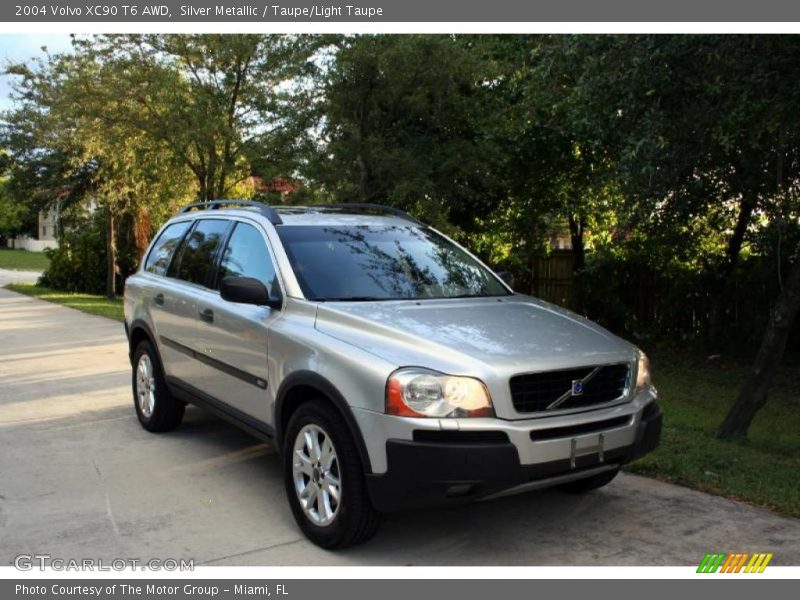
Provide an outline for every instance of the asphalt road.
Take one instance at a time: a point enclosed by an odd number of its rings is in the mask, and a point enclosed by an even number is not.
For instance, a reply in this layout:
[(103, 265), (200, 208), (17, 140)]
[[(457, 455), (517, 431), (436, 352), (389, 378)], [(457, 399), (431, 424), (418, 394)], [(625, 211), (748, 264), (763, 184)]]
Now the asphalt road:
[(173, 433), (153, 435), (140, 428), (133, 411), (124, 334), (120, 323), (0, 290), (0, 564), (8, 564), (20, 553), (47, 553), (59, 558), (193, 558), (196, 565), (336, 565), (696, 565), (707, 551), (773, 551), (773, 564), (800, 564), (800, 521), (783, 518), (755, 507), (631, 475), (623, 475), (605, 489), (579, 498), (547, 490), (456, 509), (406, 513), (387, 517), (376, 539), (364, 546), (334, 553), (320, 550), (304, 540), (293, 522), (284, 495), (278, 458), (270, 448), (223, 422), (194, 408), (188, 409), (183, 426)]

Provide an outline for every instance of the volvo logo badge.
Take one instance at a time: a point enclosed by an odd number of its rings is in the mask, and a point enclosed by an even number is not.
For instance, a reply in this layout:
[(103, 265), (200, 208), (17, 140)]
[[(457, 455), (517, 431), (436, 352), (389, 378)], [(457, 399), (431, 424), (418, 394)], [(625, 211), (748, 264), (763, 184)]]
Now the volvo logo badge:
[(585, 385), (595, 377), (604, 366), (597, 366), (581, 379), (575, 379), (571, 380), (571, 387), (567, 390), (558, 398), (553, 402), (547, 406), (545, 410), (554, 410), (566, 402), (572, 397), (584, 395), (585, 389)]

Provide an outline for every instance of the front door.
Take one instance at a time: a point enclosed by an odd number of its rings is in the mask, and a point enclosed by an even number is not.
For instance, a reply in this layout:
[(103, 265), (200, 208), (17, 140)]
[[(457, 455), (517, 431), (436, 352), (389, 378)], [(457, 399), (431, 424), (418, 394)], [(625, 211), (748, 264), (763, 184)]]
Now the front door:
[(217, 291), (219, 282), (225, 277), (232, 276), (257, 278), (271, 291), (279, 285), (273, 260), (264, 234), (258, 225), (238, 220), (220, 259), (214, 290), (209, 290), (198, 297), (198, 349), (205, 359), (201, 361), (202, 376), (197, 379), (197, 386), (204, 392), (239, 411), (264, 423), (271, 424), (272, 419), (268, 406), (268, 331), (272, 324), (280, 315), (280, 311), (266, 307), (233, 303), (223, 300)]

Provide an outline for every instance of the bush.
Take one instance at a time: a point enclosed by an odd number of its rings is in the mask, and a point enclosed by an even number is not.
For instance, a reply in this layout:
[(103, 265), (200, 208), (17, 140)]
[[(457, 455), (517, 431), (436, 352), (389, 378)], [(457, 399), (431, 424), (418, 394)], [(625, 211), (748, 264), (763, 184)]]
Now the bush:
[(104, 214), (101, 210), (87, 216), (75, 217), (61, 232), (58, 249), (45, 250), (50, 260), (50, 265), (39, 280), (39, 284), (52, 288), (65, 291), (101, 294), (105, 293), (106, 275), (106, 239)]

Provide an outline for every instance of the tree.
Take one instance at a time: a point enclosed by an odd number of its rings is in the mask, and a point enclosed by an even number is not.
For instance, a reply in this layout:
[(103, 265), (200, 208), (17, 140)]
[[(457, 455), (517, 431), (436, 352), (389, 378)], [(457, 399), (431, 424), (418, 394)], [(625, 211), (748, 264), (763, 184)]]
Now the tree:
[(770, 386), (779, 363), (784, 353), (791, 328), (800, 310), (800, 257), (797, 257), (792, 265), (784, 286), (776, 302), (750, 374), (718, 430), (717, 435), (723, 439), (744, 439), (757, 412), (766, 403)]
[(106, 213), (107, 294), (113, 297), (124, 274), (118, 270), (118, 225), (128, 215), (135, 216), (133, 242), (141, 256), (156, 225), (191, 196), (207, 199), (253, 193), (251, 159), (264, 164), (281, 148), (262, 148), (254, 141), (275, 126), (276, 91), (290, 78), (303, 71), (305, 58), (313, 47), (289, 36), (151, 35), (76, 37), (71, 52), (49, 56), (31, 65), (12, 65), (8, 72), (17, 75), (17, 107), (7, 118), (5, 137), (14, 151), (17, 188), (26, 189), (29, 201), (44, 205), (63, 200), (93, 203)]
[[(638, 227), (659, 247), (672, 246), (674, 255), (694, 250), (714, 282), (715, 292), (708, 318), (708, 338), (718, 347), (729, 304), (731, 281), (749, 237), (756, 228), (755, 216), (778, 217), (783, 216), (800, 180), (800, 131), (794, 120), (800, 99), (796, 83), (784, 75), (800, 68), (800, 44), (795, 38), (776, 36), (594, 36), (552, 38), (546, 47), (545, 74), (564, 82), (561, 104), (578, 137), (613, 160), (617, 176)], [(744, 436), (754, 413), (764, 403), (775, 364), (779, 361), (796, 311), (793, 275), (788, 277), (763, 338), (753, 374), (719, 431), (722, 437)], [(698, 224), (716, 238), (720, 229), (725, 232), (721, 246), (691, 244)]]
[(302, 169), (304, 177), (318, 184), (335, 200), (387, 203), (413, 212), (447, 228), (474, 229), (477, 221), (492, 214), (501, 200), (501, 189), (498, 185), (496, 163), (501, 153), (486, 123), (495, 118), (489, 108), (486, 82), (491, 73), (479, 56), (455, 38), (448, 36), (379, 36), (370, 35), (337, 39), (334, 62), (321, 73), (322, 98), (314, 105), (316, 121), (310, 131), (315, 143), (309, 146), (312, 152)]
[[(143, 250), (151, 235), (149, 217), (153, 212), (165, 215), (186, 198), (189, 182), (163, 144), (125, 126), (121, 122), (103, 118), (106, 113), (125, 110), (126, 97), (106, 98), (102, 108), (93, 104), (93, 92), (110, 88), (118, 74), (114, 63), (100, 62), (80, 52), (48, 56), (34, 65), (11, 65), (9, 72), (19, 77), (16, 86), (18, 108), (6, 117), (5, 139), (12, 149), (18, 190), (25, 193), (33, 205), (44, 207), (57, 203), (61, 209), (79, 203), (105, 212), (107, 273), (105, 294), (114, 298), (121, 275), (118, 268), (118, 226), (123, 214), (135, 214), (138, 225), (134, 238), (137, 249)], [(71, 252), (67, 243), (58, 252)]]
[[(508, 164), (506, 168), (509, 196), (513, 202), (523, 203), (521, 227), (541, 236), (541, 226), (529, 222), (532, 217), (567, 226), (571, 239), (573, 252), (573, 271), (578, 274), (585, 265), (587, 227), (597, 229), (618, 195), (614, 177), (614, 163), (595, 136), (588, 136), (581, 128), (580, 115), (572, 109), (570, 92), (578, 85), (579, 61), (565, 53), (565, 38), (553, 38), (545, 36), (493, 36), (479, 39), (497, 65), (494, 92), (499, 98), (503, 119), (498, 122), (503, 132), (502, 146), (507, 149)], [(558, 71), (553, 71), (553, 53), (569, 65)]]
[[(85, 89), (86, 97), (100, 122), (145, 135), (153, 141), (164, 145), (196, 179), (198, 199), (203, 200), (226, 197), (251, 175), (250, 165), (253, 160), (266, 161), (266, 157), (281, 153), (281, 148), (264, 148), (255, 143), (260, 133), (273, 127), (278, 118), (275, 111), (281, 87), (304, 70), (314, 46), (292, 36), (226, 35), (108, 35), (78, 42), (77, 50), (89, 60), (107, 66), (110, 76), (93, 89)], [(117, 105), (117, 111), (106, 110), (109, 104)]]
[[(776, 197), (797, 178), (797, 166), (790, 160), (796, 140), (792, 117), (795, 87), (782, 75), (797, 67), (797, 40), (775, 36), (590, 36), (553, 38), (546, 63), (549, 76), (567, 79), (563, 102), (582, 139), (592, 142), (603, 154), (613, 158), (620, 183), (638, 224), (655, 240), (680, 233), (692, 235), (692, 222), (699, 214), (717, 221), (728, 233), (723, 249), (702, 258), (716, 279), (717, 294), (709, 315), (708, 334), (713, 343), (720, 344), (730, 282), (756, 214), (767, 209)], [(690, 240), (672, 240), (671, 246), (691, 247)], [(784, 163), (779, 175), (777, 163)]]
[(0, 239), (13, 237), (24, 231), (29, 220), (30, 214), (29, 208), (24, 204), (15, 200), (9, 191), (7, 178), (4, 177), (0, 179)]

